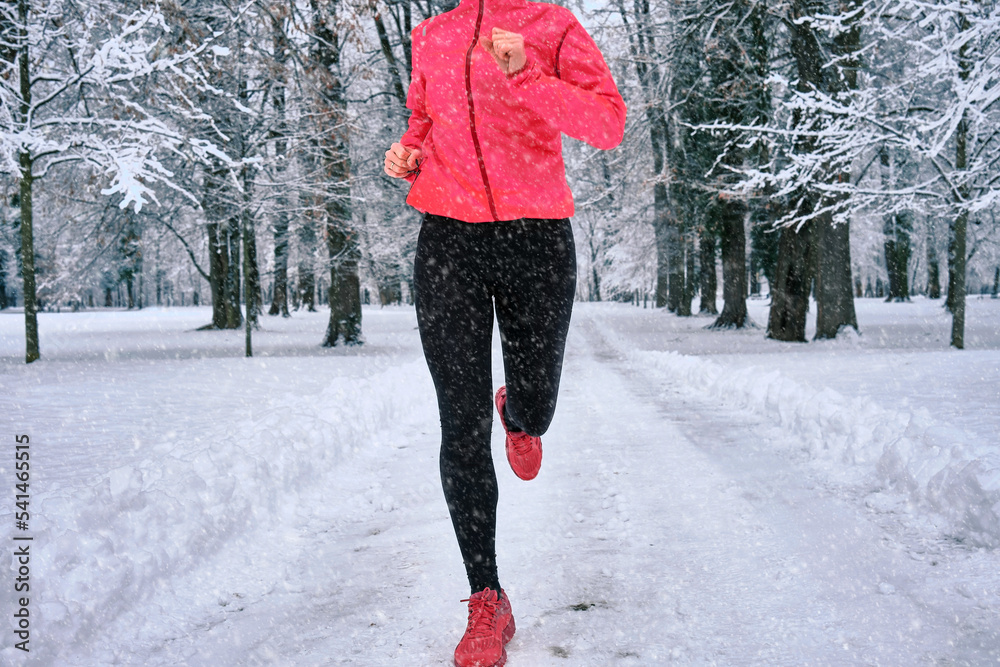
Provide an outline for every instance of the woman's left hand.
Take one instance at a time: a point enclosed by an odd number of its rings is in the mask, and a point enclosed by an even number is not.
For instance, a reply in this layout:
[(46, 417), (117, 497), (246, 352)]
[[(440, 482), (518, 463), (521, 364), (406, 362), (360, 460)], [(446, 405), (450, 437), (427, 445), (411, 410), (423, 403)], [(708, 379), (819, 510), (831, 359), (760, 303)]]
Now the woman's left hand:
[(527, 58), (524, 46), (524, 40), (521, 34), (507, 31), (494, 27), (492, 31), (492, 40), (481, 36), (480, 44), (495, 60), (505, 75), (510, 76), (521, 70), (526, 63)]

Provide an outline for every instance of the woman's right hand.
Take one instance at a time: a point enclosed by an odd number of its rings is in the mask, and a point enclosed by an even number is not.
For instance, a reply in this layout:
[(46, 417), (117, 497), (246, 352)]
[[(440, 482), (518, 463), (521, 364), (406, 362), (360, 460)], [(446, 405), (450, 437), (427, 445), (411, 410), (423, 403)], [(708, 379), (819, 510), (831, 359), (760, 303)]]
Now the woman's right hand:
[(414, 172), (420, 164), (423, 152), (419, 149), (411, 149), (397, 142), (392, 144), (391, 148), (385, 154), (384, 170), (387, 175), (396, 178), (404, 178)]

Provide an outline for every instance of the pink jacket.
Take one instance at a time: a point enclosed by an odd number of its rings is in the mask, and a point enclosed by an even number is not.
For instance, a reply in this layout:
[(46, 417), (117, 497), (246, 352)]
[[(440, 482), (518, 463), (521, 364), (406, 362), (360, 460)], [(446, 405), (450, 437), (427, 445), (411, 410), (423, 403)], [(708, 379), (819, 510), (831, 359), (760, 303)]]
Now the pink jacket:
[[(416, 174), (406, 177), (412, 184), (406, 201), (418, 210), (471, 222), (510, 220), (521, 218), (564, 218), (574, 215), (572, 194), (566, 182), (561, 143), (561, 132), (601, 149), (615, 148), (623, 138), (626, 107), (598, 47), (570, 11), (557, 5), (521, 0), (462, 0), (457, 8), (422, 22), (412, 32), (412, 75), (406, 106), (412, 111), (408, 129), (399, 143), (423, 151), (424, 158)], [(523, 35), (528, 63), (508, 79), (491, 56), (478, 43), (480, 36), (491, 37), (493, 26)]]

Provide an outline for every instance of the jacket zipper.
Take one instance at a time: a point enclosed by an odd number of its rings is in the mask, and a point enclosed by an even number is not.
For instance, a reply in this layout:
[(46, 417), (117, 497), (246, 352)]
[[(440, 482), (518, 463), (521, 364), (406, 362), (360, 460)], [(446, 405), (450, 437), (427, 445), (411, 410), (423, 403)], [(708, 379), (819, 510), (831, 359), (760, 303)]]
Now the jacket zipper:
[(477, 156), (480, 169), (492, 216), (495, 222), (499, 220), (488, 179), (485, 163), (476, 128), (476, 124), (471, 79), (471, 68), (474, 49), (479, 39), (484, 10), (484, 0), (479, 0), (479, 6), (474, 38), (467, 52), (465, 67), (465, 80), (466, 84), (472, 137)]

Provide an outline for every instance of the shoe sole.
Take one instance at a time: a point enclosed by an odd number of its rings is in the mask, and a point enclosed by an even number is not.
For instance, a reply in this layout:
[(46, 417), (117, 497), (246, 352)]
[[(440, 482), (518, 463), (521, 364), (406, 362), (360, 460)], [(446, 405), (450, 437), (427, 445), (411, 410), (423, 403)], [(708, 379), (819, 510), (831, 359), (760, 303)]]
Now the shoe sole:
[(510, 620), (507, 625), (502, 634), (503, 643), (505, 645), (511, 641), (516, 631), (515, 624), (513, 616), (511, 616)]
[(500, 660), (491, 667), (504, 667), (507, 659), (506, 646), (514, 636), (516, 630), (513, 615), (510, 619), (502, 634), (503, 647)]

